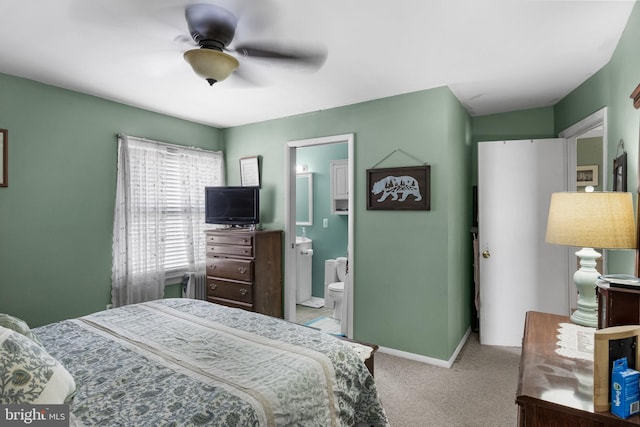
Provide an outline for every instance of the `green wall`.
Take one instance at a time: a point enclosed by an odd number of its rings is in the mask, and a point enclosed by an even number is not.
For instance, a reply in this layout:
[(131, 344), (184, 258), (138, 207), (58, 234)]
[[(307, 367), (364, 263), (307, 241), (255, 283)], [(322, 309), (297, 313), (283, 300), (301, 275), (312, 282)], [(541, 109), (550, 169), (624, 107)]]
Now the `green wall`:
[[(224, 130), (227, 159), (253, 155), (263, 155), (263, 191), (274, 193), (273, 218), (269, 227), (284, 227), (284, 147), (286, 141), (349, 133), (355, 133), (355, 211), (353, 215), (355, 227), (354, 326), (355, 338), (395, 349), (442, 359), (449, 359), (470, 324), (471, 255), (468, 229), (470, 222), (469, 192), (470, 118), (448, 88), (437, 88), (298, 116), (258, 123)], [(366, 211), (366, 171), (392, 152), (397, 147), (431, 165), (431, 211), (398, 212), (398, 211)], [(401, 152), (397, 152), (378, 167), (413, 166), (419, 163)], [(228, 169), (229, 180), (234, 180), (238, 168), (231, 162)]]
[(447, 348), (450, 355), (460, 342), (458, 335), (461, 331), (465, 332), (471, 325), (471, 309), (474, 297), (473, 292), (474, 287), (471, 268), (473, 257), (471, 231), (472, 219), (471, 180), (472, 122), (463, 106), (455, 99), (447, 98), (443, 104), (447, 137), (448, 142), (445, 146), (448, 166), (441, 171), (447, 183), (444, 190), (452, 192), (446, 196), (447, 208), (447, 268), (448, 284), (446, 296), (447, 310)]
[[(619, 141), (623, 139), (627, 154), (627, 189), (636, 196), (637, 189), (640, 112), (633, 107), (630, 95), (640, 82), (640, 57), (637, 50), (640, 45), (640, 5), (636, 4), (616, 49), (609, 63), (554, 106), (555, 132), (559, 132), (606, 106), (607, 110), (607, 131), (608, 173), (612, 173), (612, 167)], [(634, 251), (608, 251), (607, 265), (609, 273), (634, 273)], [(608, 179), (606, 191), (612, 190), (612, 179)]]
[[(0, 128), (8, 129), (8, 188), (0, 188), (0, 312), (13, 314), (35, 326), (104, 309), (110, 301), (112, 228), (115, 194), (117, 149), (116, 134), (120, 133), (211, 149), (220, 149), (221, 137), (217, 129), (146, 111), (90, 96), (6, 75), (0, 74)], [(176, 286), (167, 291), (176, 294)]]

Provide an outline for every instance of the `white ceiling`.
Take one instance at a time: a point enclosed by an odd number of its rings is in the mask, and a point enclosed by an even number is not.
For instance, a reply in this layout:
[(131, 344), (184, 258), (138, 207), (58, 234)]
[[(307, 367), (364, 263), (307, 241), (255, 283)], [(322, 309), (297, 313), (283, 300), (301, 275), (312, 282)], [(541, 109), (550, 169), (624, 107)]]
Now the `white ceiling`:
[[(181, 54), (192, 47), (184, 41), (188, 36), (183, 7), (194, 0), (0, 0), (0, 72), (23, 77), (182, 118), (223, 128), (315, 111), (447, 85), (473, 116), (553, 105), (609, 61), (629, 17), (635, 1), (427, 0), (210, 0), (240, 15), (235, 41), (264, 40), (322, 44), (328, 51), (327, 61), (319, 71), (310, 73), (240, 59), (242, 71), (250, 71), (260, 85), (248, 85), (234, 76), (211, 87), (195, 75)], [(268, 11), (273, 21), (268, 28), (258, 28)]]

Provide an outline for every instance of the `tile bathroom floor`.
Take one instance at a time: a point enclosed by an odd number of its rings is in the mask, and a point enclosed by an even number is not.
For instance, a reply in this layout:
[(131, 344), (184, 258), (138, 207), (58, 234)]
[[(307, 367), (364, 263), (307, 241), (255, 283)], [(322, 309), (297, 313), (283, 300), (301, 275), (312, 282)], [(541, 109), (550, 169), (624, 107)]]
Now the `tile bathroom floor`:
[(340, 322), (332, 318), (333, 309), (324, 307), (320, 308), (313, 308), (301, 305), (296, 305), (296, 322), (302, 324), (321, 318), (323, 319), (307, 326), (312, 327), (324, 332), (336, 335), (341, 335)]
[(312, 320), (316, 319), (320, 317), (331, 317), (334, 309), (324, 307), (320, 308), (313, 308), (300, 305), (296, 305), (296, 323), (304, 324)]

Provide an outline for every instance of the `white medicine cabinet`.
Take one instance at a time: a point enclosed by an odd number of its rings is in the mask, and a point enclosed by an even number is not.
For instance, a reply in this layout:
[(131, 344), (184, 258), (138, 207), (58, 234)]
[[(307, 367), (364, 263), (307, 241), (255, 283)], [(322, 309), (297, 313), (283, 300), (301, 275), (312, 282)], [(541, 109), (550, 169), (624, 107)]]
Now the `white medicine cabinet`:
[(342, 215), (348, 215), (349, 187), (348, 160), (344, 159), (331, 161), (331, 210), (333, 214)]

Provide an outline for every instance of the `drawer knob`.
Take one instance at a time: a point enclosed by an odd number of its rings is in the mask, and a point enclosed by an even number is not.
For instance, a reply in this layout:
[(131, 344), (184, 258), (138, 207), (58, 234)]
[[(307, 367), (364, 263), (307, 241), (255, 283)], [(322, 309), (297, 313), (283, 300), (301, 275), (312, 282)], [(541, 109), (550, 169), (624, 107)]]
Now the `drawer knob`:
[(217, 284), (211, 284), (210, 286), (212, 290), (215, 290), (217, 288)]
[(238, 271), (242, 274), (246, 273), (247, 269), (244, 267), (240, 267), (239, 266)]
[(241, 295), (246, 295), (248, 291), (246, 288), (241, 288), (239, 292), (240, 292)]

